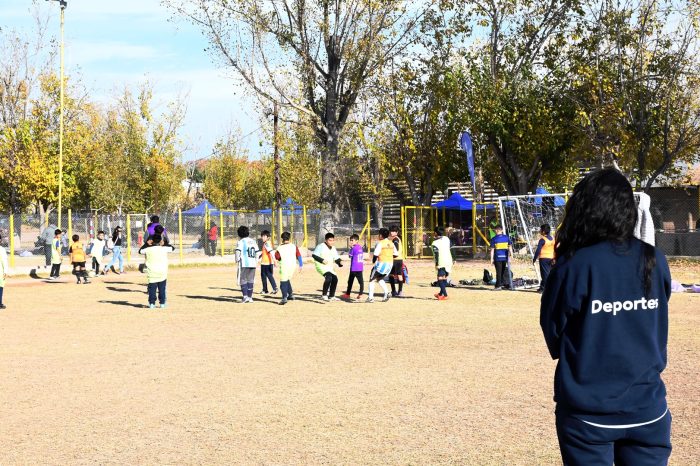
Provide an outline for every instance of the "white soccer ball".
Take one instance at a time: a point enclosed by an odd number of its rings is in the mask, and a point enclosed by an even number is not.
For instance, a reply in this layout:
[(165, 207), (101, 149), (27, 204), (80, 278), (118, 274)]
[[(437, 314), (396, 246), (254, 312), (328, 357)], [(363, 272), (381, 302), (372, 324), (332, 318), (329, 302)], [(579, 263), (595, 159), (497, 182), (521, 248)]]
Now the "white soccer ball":
[(88, 277), (93, 278), (94, 278), (96, 274), (95, 274), (94, 270), (89, 270), (87, 274), (88, 274)]

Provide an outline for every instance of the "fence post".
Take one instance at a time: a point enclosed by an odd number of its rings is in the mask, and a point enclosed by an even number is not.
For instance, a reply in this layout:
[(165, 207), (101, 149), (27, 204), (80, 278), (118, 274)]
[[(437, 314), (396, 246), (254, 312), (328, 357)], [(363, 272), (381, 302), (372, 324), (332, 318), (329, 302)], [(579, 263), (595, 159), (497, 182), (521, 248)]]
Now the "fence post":
[(178, 209), (178, 228), (179, 250), (179, 254), (180, 264), (184, 263), (183, 262), (183, 232), (182, 217), (182, 213), (181, 209)]
[(473, 204), (472, 207), (472, 254), (474, 259), (476, 252), (476, 243), (477, 239), (476, 234), (476, 216), (477, 208), (475, 204)]
[(219, 212), (220, 225), (221, 237), (221, 255), (223, 258), (225, 249), (224, 240), (224, 217), (223, 212), (221, 209)]
[(15, 234), (14, 225), (14, 214), (10, 214), (9, 219), (9, 234), (10, 236), (9, 241), (10, 253), (9, 266), (14, 268), (15, 264), (15, 243), (14, 238)]
[(68, 235), (69, 245), (71, 240), (72, 242), (72, 209), (69, 208), (67, 212), (68, 212)]
[(131, 260), (131, 227), (130, 214), (127, 214), (126, 219), (126, 223), (127, 237), (126, 241), (127, 245), (126, 244), (127, 252), (127, 266)]
[(367, 238), (370, 240), (369, 243), (371, 246), (371, 215), (370, 204), (366, 204), (366, 211), (367, 217), (366, 222), (367, 234)]
[(303, 243), (303, 247), (308, 248), (308, 238), (307, 217), (307, 210), (305, 204), (303, 207), (303, 232), (304, 236)]
[[(279, 225), (278, 238), (280, 239), (280, 243), (278, 244), (281, 244), (281, 237), (283, 230), (283, 211), (281, 206), (278, 206), (278, 213), (279, 211), (278, 218)], [(274, 235), (274, 231), (272, 234)]]
[(272, 246), (274, 247), (275, 241), (275, 213), (276, 211), (273, 205), (270, 210), (271, 210), (271, 233), (270, 238)]

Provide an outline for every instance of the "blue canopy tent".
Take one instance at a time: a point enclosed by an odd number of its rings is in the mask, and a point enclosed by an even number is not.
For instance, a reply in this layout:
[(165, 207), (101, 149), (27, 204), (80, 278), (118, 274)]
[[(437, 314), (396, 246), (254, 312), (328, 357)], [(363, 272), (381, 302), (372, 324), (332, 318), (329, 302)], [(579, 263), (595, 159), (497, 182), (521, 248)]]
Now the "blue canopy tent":
[[(182, 215), (191, 216), (204, 216), (207, 211), (211, 217), (216, 217), (220, 215), (220, 211), (212, 204), (207, 200), (205, 200), (196, 206), (191, 209), (182, 212)], [(232, 216), (236, 215), (236, 212), (223, 210), (221, 212), (225, 216)]]
[[(555, 196), (554, 199), (554, 206), (558, 207), (566, 205), (566, 201), (563, 197), (559, 196)], [(542, 195), (546, 195), (550, 194), (545, 188), (541, 187), (540, 187), (536, 189), (536, 193), (534, 194)], [(535, 204), (540, 205), (542, 204), (542, 199), (543, 198), (539, 197), (535, 199)]]
[[(471, 210), (475, 207), (472, 201), (465, 199), (458, 193), (453, 193), (448, 199), (432, 204), (432, 207), (449, 210)], [(493, 204), (476, 204), (476, 210), (491, 210), (497, 207)]]

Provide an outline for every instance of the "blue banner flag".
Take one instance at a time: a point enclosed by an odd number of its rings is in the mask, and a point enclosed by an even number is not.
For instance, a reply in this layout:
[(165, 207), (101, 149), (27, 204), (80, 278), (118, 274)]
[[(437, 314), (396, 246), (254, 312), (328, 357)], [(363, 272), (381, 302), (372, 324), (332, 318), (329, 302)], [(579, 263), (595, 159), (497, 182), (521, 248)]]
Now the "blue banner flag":
[(462, 149), (466, 154), (470, 177), (472, 186), (475, 193), (476, 193), (475, 175), (473, 147), (472, 142), (470, 135), (467, 131), (463, 131), (460, 136), (460, 145)]

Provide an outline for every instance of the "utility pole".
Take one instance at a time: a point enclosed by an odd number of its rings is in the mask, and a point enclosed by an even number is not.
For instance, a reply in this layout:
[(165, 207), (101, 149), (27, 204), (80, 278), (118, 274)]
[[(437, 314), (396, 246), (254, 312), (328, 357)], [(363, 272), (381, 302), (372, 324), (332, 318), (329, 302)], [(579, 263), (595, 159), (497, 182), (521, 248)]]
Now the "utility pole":
[(280, 176), (279, 150), (278, 145), (278, 121), (279, 117), (278, 110), (278, 103), (274, 101), (273, 114), (273, 130), (274, 158), (274, 179), (275, 201), (278, 209), (282, 207), (281, 183)]
[(67, 7), (67, 0), (55, 0), (59, 2), (60, 10), (60, 104), (59, 127), (59, 169), (58, 192), (58, 197), (57, 228), (62, 228), (62, 202), (63, 180), (63, 150), (64, 128), (64, 12)]

